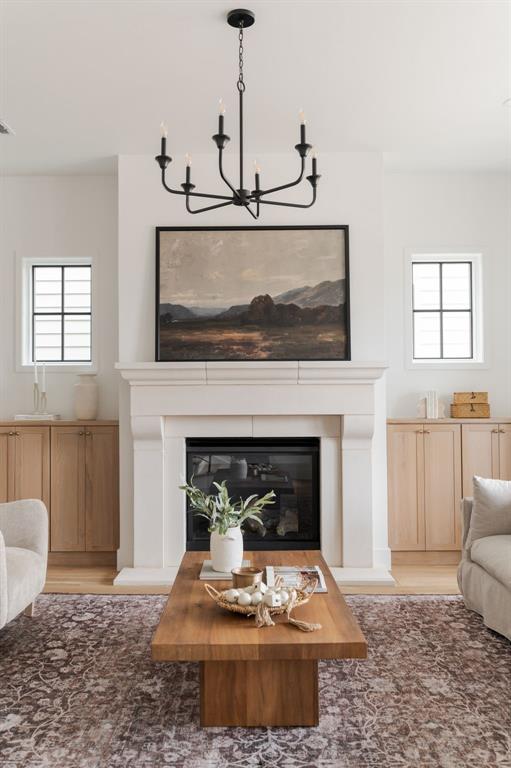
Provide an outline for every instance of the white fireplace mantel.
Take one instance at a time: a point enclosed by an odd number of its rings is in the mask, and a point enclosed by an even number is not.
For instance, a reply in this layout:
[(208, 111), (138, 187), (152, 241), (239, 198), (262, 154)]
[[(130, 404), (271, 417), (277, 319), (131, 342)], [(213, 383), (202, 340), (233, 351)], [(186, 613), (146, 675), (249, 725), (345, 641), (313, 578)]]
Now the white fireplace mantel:
[(322, 472), (330, 482), (322, 496), (322, 551), (338, 579), (347, 584), (392, 583), (388, 549), (374, 544), (375, 519), (374, 467), (379, 458), (375, 455), (373, 435), (377, 423), (385, 423), (375, 388), (386, 367), (383, 363), (361, 362), (259, 362), (240, 362), (118, 363), (116, 367), (130, 386), (130, 413), (133, 442), (134, 478), (134, 568), (123, 568), (115, 582), (119, 584), (158, 584), (171, 582), (184, 551), (185, 539), (183, 498), (177, 487), (184, 474), (184, 449), (186, 437), (213, 435), (248, 436), (262, 433), (285, 436), (311, 434), (323, 439), (325, 464)]

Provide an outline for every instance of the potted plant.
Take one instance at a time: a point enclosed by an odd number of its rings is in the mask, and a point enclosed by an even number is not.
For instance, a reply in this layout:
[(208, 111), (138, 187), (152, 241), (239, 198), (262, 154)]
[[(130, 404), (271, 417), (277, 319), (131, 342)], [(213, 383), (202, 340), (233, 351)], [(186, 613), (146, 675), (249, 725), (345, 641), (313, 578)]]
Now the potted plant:
[(187, 495), (193, 512), (199, 516), (206, 518), (209, 524), (208, 529), (211, 535), (210, 540), (210, 547), (213, 570), (228, 573), (233, 569), (241, 566), (243, 559), (243, 542), (241, 526), (245, 520), (250, 519), (262, 523), (260, 515), (265, 506), (274, 503), (275, 492), (272, 490), (260, 498), (255, 494), (235, 502), (230, 498), (225, 479), (221, 484), (213, 483), (217, 490), (217, 494), (207, 494), (193, 484), (193, 476), (190, 483), (180, 487)]

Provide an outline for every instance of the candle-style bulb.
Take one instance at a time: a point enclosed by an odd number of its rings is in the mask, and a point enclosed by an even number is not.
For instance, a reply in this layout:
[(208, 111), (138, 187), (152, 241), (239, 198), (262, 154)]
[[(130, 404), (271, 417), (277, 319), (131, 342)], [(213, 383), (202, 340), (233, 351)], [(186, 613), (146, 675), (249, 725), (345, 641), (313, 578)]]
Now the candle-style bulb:
[(304, 111), (302, 110), (304, 109), (300, 109), (299, 114), (299, 119), (301, 124), (304, 125), (306, 124), (306, 120)]
[(225, 105), (223, 99), (221, 98), (219, 99), (218, 108), (219, 114), (220, 116), (224, 116), (226, 111)]
[(313, 147), (311, 151), (311, 158), (314, 160), (318, 159), (317, 158), (317, 151), (316, 147)]
[(257, 160), (254, 160), (254, 170), (256, 174), (260, 174), (261, 172), (261, 168)]
[(163, 120), (160, 125), (161, 135), (162, 138), (167, 138), (168, 136), (168, 128), (165, 122)]
[(187, 167), (191, 167), (192, 163), (192, 159), (190, 154), (186, 152), (185, 157), (185, 163)]

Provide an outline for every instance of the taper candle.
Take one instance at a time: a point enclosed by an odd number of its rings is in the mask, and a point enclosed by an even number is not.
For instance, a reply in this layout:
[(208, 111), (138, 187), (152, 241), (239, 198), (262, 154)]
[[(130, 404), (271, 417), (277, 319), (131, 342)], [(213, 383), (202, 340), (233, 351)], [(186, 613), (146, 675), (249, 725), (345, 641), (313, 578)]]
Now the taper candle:
[(187, 153), (185, 154), (186, 170), (186, 184), (190, 183), (191, 167), (191, 155)]
[(306, 122), (305, 115), (303, 110), (302, 108), (299, 112), (300, 126), (300, 143), (305, 145), (306, 141), (306, 127), (305, 129)]
[(162, 121), (160, 125), (161, 133), (161, 155), (164, 156), (166, 155), (166, 142), (168, 134), (168, 130), (166, 124)]
[(224, 124), (225, 106), (222, 98), (219, 101), (219, 114), (218, 133), (223, 136), (224, 130)]

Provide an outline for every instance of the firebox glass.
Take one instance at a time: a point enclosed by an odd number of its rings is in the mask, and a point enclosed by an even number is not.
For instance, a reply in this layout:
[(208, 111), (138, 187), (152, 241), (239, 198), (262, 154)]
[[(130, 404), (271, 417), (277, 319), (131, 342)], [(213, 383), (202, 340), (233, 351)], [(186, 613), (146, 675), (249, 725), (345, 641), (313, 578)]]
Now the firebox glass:
[[(243, 526), (245, 549), (311, 549), (320, 547), (319, 522), (319, 438), (260, 439), (194, 439), (187, 440), (187, 479), (209, 494), (217, 493), (214, 484), (225, 480), (232, 499), (245, 498), (253, 494), (261, 496), (273, 489), (276, 495), (274, 504), (263, 509), (262, 524), (249, 520)], [(187, 506), (187, 550), (209, 550), (208, 521), (195, 515)]]

